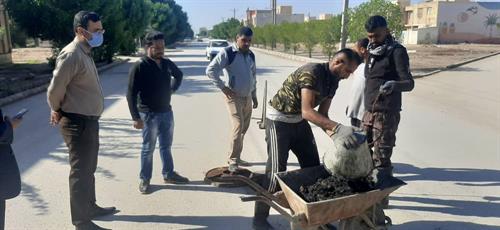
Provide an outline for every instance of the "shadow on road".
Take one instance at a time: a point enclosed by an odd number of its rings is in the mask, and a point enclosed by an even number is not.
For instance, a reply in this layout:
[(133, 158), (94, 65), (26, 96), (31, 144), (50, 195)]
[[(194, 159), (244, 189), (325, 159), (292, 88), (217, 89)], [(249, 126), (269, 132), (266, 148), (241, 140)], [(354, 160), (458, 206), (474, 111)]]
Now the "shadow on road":
[(442, 229), (465, 230), (496, 230), (500, 229), (498, 226), (486, 225), (471, 223), (466, 222), (450, 221), (412, 221), (414, 222), (409, 222), (399, 225), (394, 225), (389, 229), (400, 230), (414, 230), (433, 229), (438, 230)]
[[(417, 197), (406, 197), (391, 196), (390, 199), (393, 200), (407, 202), (418, 203), (418, 206), (406, 205), (391, 205), (391, 209), (397, 209), (418, 211), (435, 212), (449, 214), (459, 216), (487, 217), (491, 217), (500, 218), (500, 212), (497, 211), (500, 210), (500, 203), (495, 202), (491, 202), (487, 200), (483, 201), (453, 200), (439, 199), (435, 198)], [(495, 199), (499, 199), (497, 196)]]
[[(240, 229), (242, 230), (251, 229), (252, 217), (234, 216), (215, 216), (217, 214), (214, 209), (214, 216), (178, 216), (160, 215), (116, 215), (100, 219), (102, 221), (121, 221), (126, 222), (147, 223), (170, 224), (192, 225), (188, 229), (206, 229), (229, 230)], [(289, 226), (276, 225), (274, 220), (282, 217), (275, 215), (269, 216), (269, 218), (276, 229), (287, 229)]]
[[(500, 183), (500, 170), (482, 169), (453, 168), (421, 168), (408, 164), (398, 163), (394, 163), (395, 171), (398, 174), (397, 177), (405, 181), (420, 181), (424, 180), (429, 181), (440, 181), (457, 182), (456, 185), (479, 186), (498, 186)], [(468, 183), (462, 183), (464, 182), (470, 182)], [(482, 184), (476, 184), (478, 183), (484, 183)]]

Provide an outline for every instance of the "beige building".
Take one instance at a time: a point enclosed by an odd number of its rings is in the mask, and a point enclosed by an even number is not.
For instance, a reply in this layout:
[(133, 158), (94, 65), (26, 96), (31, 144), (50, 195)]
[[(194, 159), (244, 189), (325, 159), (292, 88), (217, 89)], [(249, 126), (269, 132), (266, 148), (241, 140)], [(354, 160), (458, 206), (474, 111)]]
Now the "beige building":
[(11, 63), (12, 61), (11, 52), (12, 54), (12, 47), (10, 37), (10, 31), (8, 25), (8, 16), (3, 4), (3, 0), (0, 0), (0, 64), (2, 64)]
[(403, 33), (403, 42), (407, 44), (436, 43), (458, 43), (462, 42), (483, 43), (500, 43), (500, 2), (473, 2), (469, 0), (427, 0), (421, 3), (405, 7), (404, 21), (406, 30)]
[[(256, 26), (254, 27), (263, 26), (268, 24), (272, 24), (272, 10), (251, 10), (247, 9), (247, 16), (244, 22), (244, 25), (249, 26)], [(278, 6), (276, 9), (276, 23), (279, 24), (286, 22), (292, 23), (296, 22), (303, 23), (305, 18), (303, 14), (293, 14), (293, 10), (292, 6)]]
[(327, 20), (333, 17), (333, 14), (328, 14), (322, 13), (324, 14), (320, 14), (318, 17), (318, 20)]

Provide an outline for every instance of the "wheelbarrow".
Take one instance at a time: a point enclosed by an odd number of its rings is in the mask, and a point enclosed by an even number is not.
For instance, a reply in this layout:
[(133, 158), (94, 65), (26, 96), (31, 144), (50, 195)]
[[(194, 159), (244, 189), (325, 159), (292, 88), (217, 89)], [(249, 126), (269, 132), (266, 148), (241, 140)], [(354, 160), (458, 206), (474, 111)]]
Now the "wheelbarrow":
[(264, 202), (274, 209), (289, 221), (292, 230), (304, 229), (308, 230), (317, 229), (330, 229), (326, 227), (329, 223), (360, 215), (366, 223), (374, 229), (378, 229), (363, 212), (374, 205), (406, 183), (394, 177), (389, 178), (375, 189), (370, 191), (317, 202), (306, 202), (299, 194), (299, 190), (302, 185), (310, 185), (315, 183), (319, 179), (331, 176), (322, 166), (318, 166), (286, 172), (282, 172), (275, 174), (286, 200), (272, 194), (265, 189), (257, 182), (259, 177), (257, 174), (251, 173), (249, 177), (248, 170), (235, 173), (224, 171), (219, 168), (209, 171), (206, 178), (207, 181), (219, 183), (235, 183), (241, 185), (246, 185), (255, 191), (257, 195), (240, 197), (243, 202), (256, 201)]

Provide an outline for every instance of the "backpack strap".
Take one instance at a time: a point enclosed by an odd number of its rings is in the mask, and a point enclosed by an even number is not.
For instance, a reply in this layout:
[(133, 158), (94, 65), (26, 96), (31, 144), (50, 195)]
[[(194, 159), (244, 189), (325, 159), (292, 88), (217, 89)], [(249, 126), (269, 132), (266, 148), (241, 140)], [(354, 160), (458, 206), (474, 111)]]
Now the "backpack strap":
[[(227, 64), (228, 66), (232, 64), (234, 60), (237, 53), (237, 51), (233, 51), (233, 50), (232, 46), (227, 46), (229, 47), (225, 47), (224, 49), (228, 57), (228, 62)], [(253, 62), (255, 63), (255, 56), (253, 52), (251, 51), (249, 51), (249, 55)]]
[(224, 49), (228, 57), (228, 62), (227, 64), (228, 66), (231, 65), (235, 58), (237, 51), (233, 51), (232, 46), (227, 46), (229, 47), (225, 47)]

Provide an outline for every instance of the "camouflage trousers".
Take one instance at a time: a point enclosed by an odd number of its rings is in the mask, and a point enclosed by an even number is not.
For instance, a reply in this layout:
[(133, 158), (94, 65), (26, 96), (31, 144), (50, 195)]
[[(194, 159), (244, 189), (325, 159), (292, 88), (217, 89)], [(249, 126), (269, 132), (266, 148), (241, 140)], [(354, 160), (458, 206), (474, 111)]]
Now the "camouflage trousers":
[(362, 126), (367, 134), (367, 140), (370, 145), (372, 152), (372, 156), (375, 167), (380, 168), (392, 168), (391, 159), (393, 148), (395, 146), (396, 138), (396, 134), (400, 120), (400, 112), (384, 112), (386, 113), (378, 112), (373, 113), (366, 111), (363, 117)]

